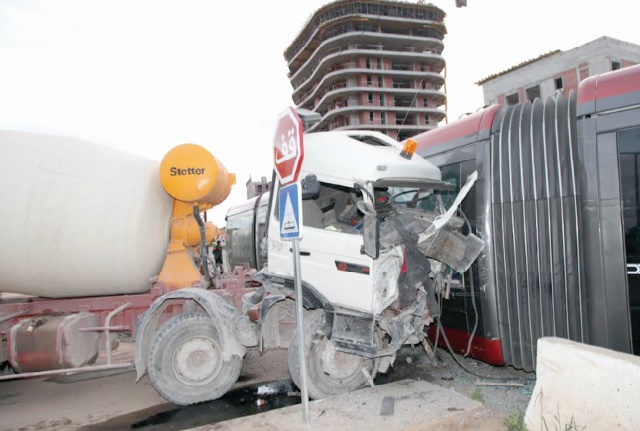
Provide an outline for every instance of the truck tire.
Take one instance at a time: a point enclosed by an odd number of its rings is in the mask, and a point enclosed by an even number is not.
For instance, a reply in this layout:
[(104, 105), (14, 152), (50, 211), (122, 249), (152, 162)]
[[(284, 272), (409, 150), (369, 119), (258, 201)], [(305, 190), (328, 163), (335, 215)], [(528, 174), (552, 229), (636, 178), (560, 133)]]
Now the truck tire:
[(217, 331), (210, 316), (202, 313), (186, 313), (169, 319), (155, 335), (149, 355), (149, 375), (151, 383), (158, 393), (169, 401), (179, 405), (187, 405), (216, 399), (224, 395), (236, 382), (241, 372), (243, 359), (235, 355), (225, 362)]
[[(304, 322), (305, 342), (305, 352), (307, 376), (307, 384), (309, 399), (321, 399), (331, 395), (336, 395), (349, 392), (364, 386), (368, 381), (362, 371), (363, 366), (373, 376), (374, 361), (357, 355), (337, 351), (327, 337), (324, 329), (325, 319), (324, 310), (315, 310), (306, 314)], [(302, 382), (300, 368), (298, 334), (296, 330), (288, 350), (288, 365), (291, 378), (296, 385), (301, 389)]]

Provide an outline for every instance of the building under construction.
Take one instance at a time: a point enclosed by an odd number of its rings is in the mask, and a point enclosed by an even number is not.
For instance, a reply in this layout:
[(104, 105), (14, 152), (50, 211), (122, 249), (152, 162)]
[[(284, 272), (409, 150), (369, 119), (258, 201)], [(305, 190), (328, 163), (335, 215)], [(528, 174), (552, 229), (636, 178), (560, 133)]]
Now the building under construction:
[(350, 129), (378, 130), (400, 140), (436, 127), (446, 114), (446, 102), (443, 49), (443, 39), (446, 33), (444, 11), (431, 4), (396, 1), (366, 1), (340, 0), (329, 3), (314, 13), (284, 53), (289, 69), (289, 78), (293, 88), (293, 101), (299, 107), (316, 111), (322, 115), (321, 121), (313, 126), (310, 131)]

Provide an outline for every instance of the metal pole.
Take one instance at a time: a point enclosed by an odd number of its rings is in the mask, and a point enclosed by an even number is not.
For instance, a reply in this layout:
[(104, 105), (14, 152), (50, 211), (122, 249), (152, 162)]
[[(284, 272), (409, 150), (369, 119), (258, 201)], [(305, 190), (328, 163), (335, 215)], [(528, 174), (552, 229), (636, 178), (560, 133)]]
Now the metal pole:
[(21, 311), (16, 312), (2, 317), (0, 317), (0, 324), (13, 319), (17, 317), (21, 316), (27, 313), (31, 307), (29, 305), (28, 307)]
[(111, 365), (111, 350), (110, 329), (110, 324), (111, 320), (114, 316), (122, 311), (132, 305), (131, 302), (127, 302), (109, 313), (105, 321), (105, 345), (107, 357), (107, 365)]
[(0, 376), (0, 381), (45, 376), (60, 374), (77, 373), (98, 371), (132, 367), (133, 363), (118, 363), (120, 364), (103, 365), (89, 366), (56, 370), (51, 370), (36, 372), (31, 372), (16, 374)]
[(300, 271), (301, 264), (300, 260), (299, 239), (293, 239), (294, 268), (295, 295), (297, 308), (296, 307), (299, 357), (301, 380), (301, 385), (303, 412), (303, 419), (305, 424), (310, 424), (309, 411), (309, 404), (307, 382), (307, 376), (305, 350), (305, 341), (303, 319), (303, 304), (302, 287)]

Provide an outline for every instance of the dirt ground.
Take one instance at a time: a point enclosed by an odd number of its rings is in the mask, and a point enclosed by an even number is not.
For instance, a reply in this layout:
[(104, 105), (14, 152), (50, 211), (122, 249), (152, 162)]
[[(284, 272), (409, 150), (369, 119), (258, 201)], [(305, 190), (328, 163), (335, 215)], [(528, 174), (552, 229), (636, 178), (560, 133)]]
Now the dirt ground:
[[(147, 409), (167, 409), (168, 403), (155, 392), (146, 377), (136, 384), (133, 370), (120, 370), (119, 372), (19, 380), (0, 382), (0, 431), (34, 431), (38, 430), (65, 431), (77, 430), (85, 425), (95, 424), (112, 418)], [(421, 347), (404, 347), (399, 353), (393, 368), (390, 372), (376, 378), (376, 385), (407, 379), (422, 380), (433, 383), (465, 395), (481, 403), (482, 407), (466, 414), (457, 415), (453, 418), (444, 418), (430, 429), (497, 431), (508, 430), (504, 423), (507, 417), (524, 411), (528, 402), (534, 376), (508, 367), (494, 367), (466, 358), (460, 358), (463, 364), (472, 374), (460, 367), (449, 353), (439, 350), (436, 366), (429, 358)], [(270, 381), (288, 379), (285, 351), (274, 351), (259, 355), (250, 351), (245, 359), (243, 370), (236, 388), (257, 385)], [(117, 350), (116, 360), (131, 360), (134, 344), (123, 342)], [(483, 378), (477, 376), (500, 376), (502, 380)], [(505, 384), (504, 378), (509, 378), (509, 385)]]
[[(439, 348), (435, 353), (438, 359), (434, 365), (421, 346), (411, 347), (407, 346), (400, 350), (392, 371), (388, 375), (383, 375), (376, 379), (376, 384), (382, 384), (387, 377), (393, 380), (407, 378), (424, 380), (463, 394), (481, 403), (482, 408), (470, 414), (447, 418), (435, 424), (429, 430), (507, 431), (506, 420), (515, 418), (526, 410), (535, 382), (535, 374), (517, 370), (512, 367), (497, 367), (469, 358), (465, 358), (460, 355), (453, 356), (448, 352)], [(457, 364), (456, 359), (463, 365)]]

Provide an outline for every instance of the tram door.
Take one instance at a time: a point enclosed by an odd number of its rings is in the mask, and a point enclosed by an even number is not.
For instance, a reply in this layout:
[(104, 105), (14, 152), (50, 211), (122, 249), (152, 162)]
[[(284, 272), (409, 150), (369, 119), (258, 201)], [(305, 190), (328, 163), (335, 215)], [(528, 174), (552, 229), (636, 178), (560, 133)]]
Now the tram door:
[(640, 127), (618, 131), (619, 170), (623, 209), (623, 228), (624, 228), (630, 313), (632, 333), (632, 346), (634, 355), (640, 355)]

